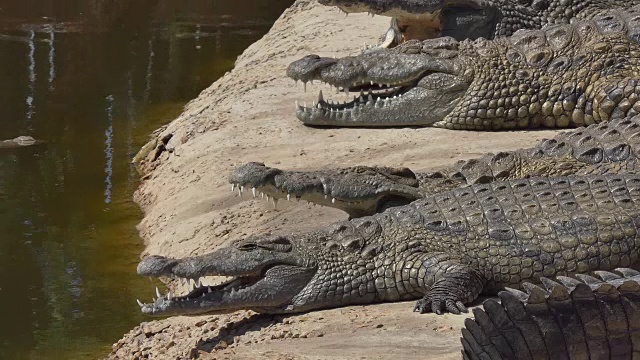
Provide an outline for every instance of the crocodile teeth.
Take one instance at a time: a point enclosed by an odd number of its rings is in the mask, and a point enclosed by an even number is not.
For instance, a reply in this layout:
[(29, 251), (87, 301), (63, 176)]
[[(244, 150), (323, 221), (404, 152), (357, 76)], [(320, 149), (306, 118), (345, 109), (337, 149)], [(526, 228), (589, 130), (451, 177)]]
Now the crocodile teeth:
[(138, 305), (142, 308), (144, 305), (139, 299), (136, 299)]
[(231, 191), (234, 192), (235, 191), (235, 187), (236, 185), (235, 184), (231, 184)]
[(318, 96), (318, 102), (320, 102), (324, 100), (323, 95), (322, 89), (321, 91), (320, 89)]
[(157, 297), (160, 298), (162, 297), (160, 292), (157, 286), (155, 289)]
[(333, 203), (331, 204), (335, 204), (336, 200), (335, 198), (332, 198), (331, 202)]
[(256, 196), (256, 191), (257, 191), (256, 187), (252, 187), (252, 192), (254, 199)]
[(208, 293), (211, 293), (212, 291), (211, 287), (208, 287)]
[(287, 201), (291, 201), (291, 196), (288, 192), (287, 197)]

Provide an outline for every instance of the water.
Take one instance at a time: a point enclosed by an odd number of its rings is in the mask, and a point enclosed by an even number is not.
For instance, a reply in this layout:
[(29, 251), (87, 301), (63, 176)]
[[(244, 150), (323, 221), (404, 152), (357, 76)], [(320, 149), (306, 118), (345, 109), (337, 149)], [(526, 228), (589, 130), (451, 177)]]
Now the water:
[(135, 275), (135, 267), (143, 247), (135, 227), (143, 215), (131, 199), (139, 179), (129, 162), (151, 131), (177, 116), (185, 103), (231, 68), (237, 55), (266, 32), (273, 21), (292, 0), (185, 1), (113, 0), (32, 0), (3, 2), (0, 12), (0, 140), (26, 134), (47, 141), (46, 145), (19, 149), (0, 149), (0, 359), (95, 359), (108, 354), (112, 343), (138, 323), (149, 319), (140, 314), (134, 299), (148, 297), (149, 281)]

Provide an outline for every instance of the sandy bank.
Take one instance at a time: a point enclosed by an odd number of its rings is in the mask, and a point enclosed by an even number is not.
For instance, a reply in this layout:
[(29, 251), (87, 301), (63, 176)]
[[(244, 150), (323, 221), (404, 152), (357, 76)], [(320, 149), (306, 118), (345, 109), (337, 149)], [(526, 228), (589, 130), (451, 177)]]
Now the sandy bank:
[[(293, 115), (295, 100), (310, 102), (316, 98), (321, 85), (309, 86), (306, 94), (284, 75), (290, 62), (312, 52), (328, 57), (360, 53), (363, 43), (373, 44), (388, 23), (386, 18), (361, 15), (344, 16), (334, 9), (324, 7), (310, 0), (299, 0), (283, 14), (266, 36), (248, 48), (237, 60), (236, 67), (186, 106), (184, 113), (164, 129), (161, 134), (174, 133), (169, 145), (176, 153), (163, 153), (136, 194), (136, 198), (147, 215), (138, 227), (147, 245), (146, 254), (159, 254), (177, 257), (206, 253), (230, 240), (257, 233), (303, 231), (346, 217), (341, 211), (311, 206), (305, 203), (279, 203), (276, 211), (263, 200), (242, 199), (231, 193), (227, 178), (233, 167), (248, 161), (260, 161), (272, 166), (288, 169), (327, 168), (360, 164), (369, 165), (406, 166), (418, 171), (431, 169), (485, 153), (518, 148), (552, 135), (551, 131), (504, 133), (456, 132), (430, 128), (416, 129), (320, 129), (304, 127)], [(199, 358), (340, 359), (392, 359), (459, 358), (459, 330), (464, 316), (417, 315), (411, 312), (412, 302), (337, 309), (287, 317), (253, 316), (247, 313), (190, 318), (178, 317), (145, 323), (134, 329), (116, 344), (110, 358)], [(147, 302), (154, 291), (150, 286)]]

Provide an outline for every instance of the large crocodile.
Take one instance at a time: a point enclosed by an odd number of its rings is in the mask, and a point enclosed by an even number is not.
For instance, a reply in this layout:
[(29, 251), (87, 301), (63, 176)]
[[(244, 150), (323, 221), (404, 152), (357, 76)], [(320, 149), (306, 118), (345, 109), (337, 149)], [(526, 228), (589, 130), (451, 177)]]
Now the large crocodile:
[(483, 38), (492, 39), (496, 37), (509, 36), (521, 29), (539, 29), (546, 25), (565, 23), (577, 20), (589, 19), (601, 11), (616, 8), (623, 8), (638, 4), (638, 0), (628, 1), (614, 0), (596, 1), (574, 0), (553, 1), (545, 0), (520, 1), (516, 0), (443, 0), (439, 1), (417, 0), (319, 0), (319, 3), (330, 6), (335, 6), (347, 13), (367, 12), (373, 14), (392, 17), (390, 28), (383, 37), (381, 47), (392, 47), (409, 40), (424, 40), (437, 37), (450, 36), (458, 40)]
[[(151, 304), (142, 304), (142, 311), (152, 314), (197, 314), (245, 309), (274, 313), (296, 312), (348, 305), (422, 298), (417, 305), (417, 310), (459, 313), (482, 292), (492, 293), (506, 286), (519, 288), (524, 281), (538, 282), (540, 278), (628, 266), (637, 261), (640, 238), (637, 234), (640, 202), (640, 177), (635, 170), (637, 145), (640, 138), (640, 116), (583, 129), (575, 129), (541, 145), (540, 149), (511, 153), (531, 156), (540, 164), (547, 164), (545, 176), (516, 180), (503, 180), (491, 169), (496, 181), (457, 188), (418, 199), (406, 205), (392, 207), (381, 213), (336, 223), (309, 233), (286, 236), (263, 236), (241, 240), (207, 255), (177, 259), (170, 259), (156, 256), (143, 259), (138, 268), (140, 274), (148, 276), (174, 276), (194, 279), (209, 275), (232, 276), (231, 280), (219, 286), (199, 286), (183, 296), (160, 296)], [(529, 167), (515, 160), (512, 177), (538, 174), (519, 172)]]
[(544, 139), (536, 147), (486, 155), (479, 158), (462, 161), (436, 172), (414, 172), (407, 168), (374, 167), (364, 166), (303, 172), (271, 168), (259, 163), (248, 163), (235, 169), (229, 179), (234, 189), (251, 189), (254, 194), (261, 193), (272, 199), (302, 199), (316, 204), (338, 208), (355, 217), (377, 213), (394, 206), (407, 204), (430, 195), (467, 185), (489, 183), (494, 181), (544, 176), (597, 175), (626, 172), (635, 172), (639, 171), (640, 141), (640, 115), (630, 118), (622, 118), (560, 133), (552, 139)]
[(317, 105), (297, 107), (296, 116), (307, 125), (353, 126), (431, 126), (452, 129), (493, 130), (540, 127), (559, 127), (579, 126), (640, 113), (640, 103), (636, 103), (640, 89), (638, 85), (640, 66), (640, 5), (622, 11), (612, 10), (604, 12), (587, 21), (579, 21), (569, 25), (554, 25), (541, 30), (520, 31), (508, 38), (459, 42), (450, 37), (418, 41), (410, 41), (392, 49), (381, 49), (339, 59), (310, 55), (291, 64), (286, 72), (291, 78), (305, 82), (319, 80), (346, 91), (361, 93), (351, 101), (336, 104), (326, 101), (320, 92)]

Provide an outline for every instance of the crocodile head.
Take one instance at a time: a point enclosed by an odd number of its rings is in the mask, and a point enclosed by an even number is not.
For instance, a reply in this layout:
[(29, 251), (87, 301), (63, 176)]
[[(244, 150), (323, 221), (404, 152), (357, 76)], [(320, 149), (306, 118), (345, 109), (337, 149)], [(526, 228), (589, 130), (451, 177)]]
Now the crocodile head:
[(422, 40), (445, 36), (451, 36), (459, 40), (478, 37), (493, 38), (498, 31), (498, 21), (507, 14), (514, 11), (522, 12), (526, 9), (520, 4), (507, 2), (499, 7), (487, 0), (390, 0), (318, 0), (322, 5), (335, 6), (347, 13), (367, 13), (391, 17), (391, 24), (380, 47), (388, 48), (396, 46), (408, 40)]
[[(232, 278), (218, 286), (197, 285), (184, 295), (161, 294), (157, 291), (158, 298), (147, 304), (138, 301), (142, 312), (151, 315), (192, 315), (225, 313), (241, 310), (251, 310), (262, 313), (289, 313), (389, 300), (416, 299), (424, 289), (412, 289), (407, 283), (401, 292), (395, 289), (391, 292), (376, 287), (378, 273), (374, 264), (381, 263), (386, 255), (381, 251), (383, 247), (377, 243), (382, 229), (380, 224), (366, 217), (353, 222), (347, 221), (337, 223), (327, 228), (305, 234), (284, 236), (264, 236), (241, 240), (206, 255), (176, 259), (154, 256), (145, 257), (138, 266), (138, 274), (145, 276), (156, 277), (165, 276), (191, 280), (206, 276), (223, 276)], [(399, 244), (396, 255), (400, 260), (412, 256), (412, 250), (405, 245)], [(387, 280), (403, 281), (395, 278)]]
[(421, 197), (418, 187), (418, 181), (414, 173), (406, 168), (374, 167), (362, 166), (333, 170), (304, 172), (288, 171), (267, 167), (261, 163), (251, 162), (234, 169), (229, 180), (232, 184), (232, 191), (237, 188), (241, 193), (243, 189), (251, 189), (255, 197), (259, 192), (268, 199), (306, 200), (315, 204), (337, 208), (346, 212), (352, 217), (357, 217), (374, 214), (393, 206), (405, 205)]
[(260, 312), (278, 313), (287, 312), (295, 296), (300, 294), (317, 272), (317, 264), (310, 260), (300, 252), (300, 244), (295, 243), (284, 237), (266, 237), (262, 239), (249, 239), (238, 242), (207, 255), (177, 259), (173, 259), (156, 256), (145, 257), (139, 264), (137, 270), (140, 275), (155, 277), (164, 276), (185, 279), (198, 279), (205, 276), (219, 276), (232, 277), (227, 281), (217, 286), (207, 286), (200, 283), (190, 287), (190, 292), (181, 296), (173, 296), (169, 293), (163, 296), (158, 293), (158, 298), (149, 304), (141, 304), (142, 312), (153, 315), (197, 315), (205, 313), (225, 313), (243, 309), (248, 309)]
[(307, 125), (336, 126), (391, 126), (432, 125), (448, 115), (464, 95), (472, 80), (472, 73), (465, 73), (466, 67), (457, 58), (458, 42), (451, 38), (439, 38), (420, 42), (412, 41), (392, 49), (381, 49), (354, 56), (337, 59), (309, 55), (290, 64), (287, 70), (287, 75), (297, 81), (307, 82), (317, 80), (327, 83), (347, 93), (356, 93), (352, 101), (334, 104), (325, 100), (324, 95), (320, 92), (318, 102), (309, 107), (297, 105), (296, 116)]

